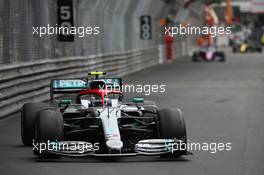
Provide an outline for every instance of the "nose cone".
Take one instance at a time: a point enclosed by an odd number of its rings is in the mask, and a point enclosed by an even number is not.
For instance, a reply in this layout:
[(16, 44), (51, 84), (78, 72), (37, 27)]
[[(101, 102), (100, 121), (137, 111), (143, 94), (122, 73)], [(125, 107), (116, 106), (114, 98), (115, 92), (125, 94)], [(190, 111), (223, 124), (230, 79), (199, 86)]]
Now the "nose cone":
[(107, 147), (112, 150), (120, 150), (123, 146), (123, 142), (119, 140), (108, 140), (106, 143)]

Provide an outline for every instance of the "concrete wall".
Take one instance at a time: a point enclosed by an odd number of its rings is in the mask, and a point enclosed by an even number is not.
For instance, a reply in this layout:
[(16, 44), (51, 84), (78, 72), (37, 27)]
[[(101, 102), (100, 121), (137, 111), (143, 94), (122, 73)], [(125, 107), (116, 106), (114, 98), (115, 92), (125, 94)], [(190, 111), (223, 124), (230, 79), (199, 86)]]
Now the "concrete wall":
[[(39, 1), (31, 0), (0, 0), (0, 42), (0, 64), (12, 64), (22, 62), (30, 62), (36, 60), (51, 59), (61, 57), (95, 55), (150, 47), (156, 45), (160, 42), (160, 34), (159, 19), (165, 16), (169, 8), (169, 5), (160, 0), (73, 0), (75, 16), (74, 23), (76, 27), (83, 26), (99, 26), (101, 31), (100, 35), (94, 36), (88, 36), (84, 38), (75, 37), (75, 42), (58, 42), (56, 35), (41, 37), (32, 35), (33, 30), (32, 26), (48, 26), (46, 25), (56, 26), (57, 21), (56, 0), (43, 0)], [(140, 39), (140, 22), (139, 17), (142, 15), (152, 15), (152, 40), (145, 41)]]

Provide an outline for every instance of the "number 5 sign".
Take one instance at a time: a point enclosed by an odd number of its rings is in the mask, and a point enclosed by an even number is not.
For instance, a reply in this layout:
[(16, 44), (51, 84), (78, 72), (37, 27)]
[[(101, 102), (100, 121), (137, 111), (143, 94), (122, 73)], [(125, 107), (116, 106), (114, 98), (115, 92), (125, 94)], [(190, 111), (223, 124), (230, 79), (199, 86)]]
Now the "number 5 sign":
[(58, 27), (62, 29), (58, 35), (57, 37), (59, 42), (60, 41), (69, 42), (73, 42), (74, 40), (74, 35), (70, 34), (69, 32), (73, 26), (74, 25), (73, 18), (73, 4), (72, 0), (57, 0), (57, 19)]
[(151, 21), (151, 16), (145, 15), (146, 16), (141, 16), (140, 19), (140, 38), (144, 40), (150, 40), (152, 37)]

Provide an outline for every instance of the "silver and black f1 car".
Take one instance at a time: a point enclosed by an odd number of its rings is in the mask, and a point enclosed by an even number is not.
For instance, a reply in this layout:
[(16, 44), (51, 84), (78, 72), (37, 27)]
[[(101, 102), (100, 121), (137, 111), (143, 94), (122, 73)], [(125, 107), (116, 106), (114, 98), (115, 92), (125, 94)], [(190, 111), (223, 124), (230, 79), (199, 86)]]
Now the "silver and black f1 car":
[(89, 74), (97, 77), (86, 80), (77, 79), (51, 80), (50, 92), (51, 103), (28, 103), (24, 104), (21, 110), (21, 132), (23, 144), (27, 146), (33, 146), (34, 154), (41, 158), (46, 158), (50, 156), (70, 156), (74, 157), (93, 156), (125, 156), (148, 155), (167, 157), (177, 157), (188, 154), (187, 149), (187, 137), (184, 119), (180, 109), (159, 109), (153, 101), (146, 101), (142, 98), (134, 98), (129, 102), (123, 102), (122, 81), (120, 78), (99, 78), (99, 75), (105, 74), (102, 72), (93, 72)]

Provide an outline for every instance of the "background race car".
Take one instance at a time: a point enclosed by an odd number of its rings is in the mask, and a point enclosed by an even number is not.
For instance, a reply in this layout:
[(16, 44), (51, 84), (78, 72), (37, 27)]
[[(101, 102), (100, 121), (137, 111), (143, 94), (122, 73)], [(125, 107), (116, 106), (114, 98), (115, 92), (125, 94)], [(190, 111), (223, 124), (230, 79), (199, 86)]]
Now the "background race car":
[(234, 44), (232, 47), (232, 49), (233, 53), (240, 52), (240, 53), (253, 52), (262, 52), (262, 46), (260, 44), (248, 41), (246, 41), (240, 44)]
[(205, 47), (207, 48), (203, 48), (199, 51), (194, 52), (192, 56), (192, 61), (195, 62), (204, 61), (208, 62), (215, 61), (224, 62), (225, 60), (225, 53), (221, 51), (217, 51), (214, 47)]

